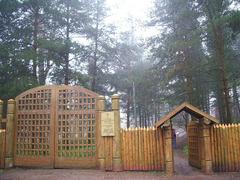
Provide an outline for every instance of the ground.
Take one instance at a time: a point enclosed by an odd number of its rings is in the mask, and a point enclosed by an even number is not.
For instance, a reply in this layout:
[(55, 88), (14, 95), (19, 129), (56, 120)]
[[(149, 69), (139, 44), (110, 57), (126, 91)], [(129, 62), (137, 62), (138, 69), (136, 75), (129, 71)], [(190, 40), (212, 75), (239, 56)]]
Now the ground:
[(180, 151), (176, 150), (174, 158), (175, 164), (175, 175), (171, 177), (167, 177), (163, 172), (137, 172), (135, 171), (131, 172), (127, 171), (123, 172), (105, 172), (98, 170), (61, 169), (29, 169), (17, 168), (6, 170), (0, 170), (0, 180), (47, 180), (75, 180), (79, 179), (84, 180), (91, 180), (97, 179), (95, 180), (108, 179), (110, 180), (115, 179), (124, 179), (122, 180), (131, 179), (144, 179), (153, 180), (157, 179), (168, 180), (170, 179), (175, 180), (188, 180), (192, 179), (197, 180), (223, 180), (240, 179), (240, 173), (216, 173), (212, 175), (204, 175), (200, 170), (190, 167), (184, 155)]

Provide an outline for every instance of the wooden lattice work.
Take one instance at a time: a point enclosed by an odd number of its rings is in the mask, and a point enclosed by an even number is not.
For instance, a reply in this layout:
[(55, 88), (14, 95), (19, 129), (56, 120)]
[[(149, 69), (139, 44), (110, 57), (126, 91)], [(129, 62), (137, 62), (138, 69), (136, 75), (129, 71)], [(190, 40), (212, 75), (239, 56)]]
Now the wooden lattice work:
[(57, 106), (56, 117), (57, 121), (56, 126), (56, 134), (57, 140), (55, 145), (56, 147), (55, 167), (74, 167), (78, 166), (83, 167), (90, 167), (95, 166), (96, 162), (96, 144), (95, 129), (96, 125), (95, 118), (95, 108), (96, 94), (90, 91), (81, 88), (77, 88), (69, 87), (64, 86), (57, 89)]
[(52, 153), (54, 138), (54, 131), (53, 126), (54, 128), (53, 110), (54, 110), (52, 102), (53, 98), (53, 89), (50, 87), (42, 87), (40, 88), (35, 88), (25, 92), (16, 98), (16, 111), (15, 134), (15, 165), (20, 166), (22, 165), (27, 166), (53, 166), (53, 151)]
[(16, 112), (15, 135), (15, 165), (20, 166), (33, 166), (56, 167), (90, 167), (95, 166), (96, 162), (95, 127), (95, 102), (96, 94), (86, 89), (79, 87), (63, 86), (45, 86), (32, 89), (23, 93), (16, 98)]
[(188, 125), (187, 132), (188, 130), (188, 144), (189, 164), (194, 167), (199, 168), (201, 168), (201, 148), (202, 148), (201, 144), (201, 140), (200, 135), (201, 137), (201, 131), (200, 124), (196, 122), (190, 122)]

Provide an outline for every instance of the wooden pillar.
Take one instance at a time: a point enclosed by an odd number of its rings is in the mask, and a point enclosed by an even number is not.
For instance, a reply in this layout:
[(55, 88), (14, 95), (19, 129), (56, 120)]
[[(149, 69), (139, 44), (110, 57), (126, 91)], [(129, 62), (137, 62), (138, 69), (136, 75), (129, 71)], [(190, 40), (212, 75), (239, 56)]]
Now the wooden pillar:
[(101, 111), (102, 113), (105, 109), (105, 100), (104, 96), (100, 96), (97, 98), (96, 109), (97, 131), (96, 138), (97, 136), (97, 166), (100, 170), (104, 170), (105, 168), (105, 162), (104, 145), (104, 139), (101, 135)]
[(210, 131), (210, 125), (204, 123), (204, 121), (203, 121), (201, 126), (202, 136), (202, 161), (201, 165), (202, 167), (202, 171), (207, 174), (212, 174), (212, 161), (211, 148)]
[(122, 164), (121, 149), (121, 145), (120, 128), (120, 106), (119, 99), (120, 99), (119, 95), (116, 94), (112, 96), (112, 110), (114, 113), (114, 126), (115, 136), (113, 138), (113, 171), (122, 171), (123, 169)]
[(9, 100), (8, 101), (7, 112), (7, 116), (6, 133), (6, 146), (5, 163), (5, 167), (8, 168), (13, 167), (13, 153), (14, 135), (14, 124), (15, 106), (15, 100), (11, 99)]
[(0, 100), (0, 130), (2, 127), (2, 120), (3, 106), (3, 102), (4, 101)]
[(172, 129), (171, 124), (170, 126), (162, 127), (164, 128), (163, 133), (164, 131), (164, 146), (165, 162), (165, 169), (166, 173), (168, 176), (172, 176), (174, 172), (174, 168), (173, 155), (172, 138)]

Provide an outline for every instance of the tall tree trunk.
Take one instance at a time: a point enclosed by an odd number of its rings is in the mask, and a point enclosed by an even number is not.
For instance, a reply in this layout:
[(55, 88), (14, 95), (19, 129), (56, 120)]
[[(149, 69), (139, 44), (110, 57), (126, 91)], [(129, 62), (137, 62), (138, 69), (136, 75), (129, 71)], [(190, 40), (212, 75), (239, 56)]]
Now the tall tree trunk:
[(138, 110), (139, 118), (139, 124), (141, 128), (142, 126), (142, 119), (141, 106), (138, 106)]
[(39, 25), (39, 9), (40, 8), (36, 7), (33, 9), (34, 17), (33, 38), (33, 48), (34, 52), (33, 61), (33, 76), (36, 81), (38, 81), (37, 72), (38, 55), (38, 41)]
[(222, 98), (223, 102), (223, 116), (224, 122), (231, 123), (232, 121), (230, 106), (229, 98), (228, 83), (226, 76), (226, 71), (224, 59), (225, 59), (224, 46), (224, 39), (223, 35), (222, 28), (221, 26), (217, 26), (215, 29), (214, 36), (214, 40), (216, 51), (216, 62), (218, 66), (218, 72), (220, 87), (220, 98)]
[(240, 109), (239, 96), (237, 90), (237, 86), (235, 81), (234, 80), (233, 87), (233, 98), (234, 104), (236, 108), (236, 118), (238, 119), (240, 116)]
[(67, 3), (67, 9), (66, 20), (67, 18), (66, 27), (66, 39), (65, 46), (66, 50), (64, 58), (64, 66), (65, 64), (64, 71), (64, 84), (67, 85), (69, 84), (69, 61), (70, 45), (70, 36), (69, 38), (70, 32), (70, 5), (68, 1)]
[(191, 72), (192, 65), (191, 60), (189, 54), (189, 50), (188, 48), (184, 50), (185, 59), (184, 60), (186, 69), (185, 76), (187, 81), (186, 84), (187, 97), (187, 101), (191, 104), (193, 104), (193, 87), (192, 74), (192, 70)]
[(92, 77), (91, 90), (94, 91), (96, 90), (96, 86), (97, 72), (97, 63), (98, 59), (97, 54), (98, 50), (99, 32), (99, 1), (97, 0), (96, 18), (96, 20), (95, 34), (94, 41), (94, 49), (93, 62), (92, 73)]
[(220, 16), (218, 15), (222, 13), (223, 9), (221, 8), (223, 5), (223, 1), (219, 1), (217, 5), (220, 7), (214, 7), (214, 6), (211, 1), (206, 1), (206, 5), (208, 18), (212, 29), (213, 34), (213, 38), (215, 54), (215, 59), (218, 70), (218, 74), (219, 88), (218, 92), (219, 94), (218, 96), (219, 110), (223, 112), (219, 113), (223, 122), (229, 123), (233, 122), (232, 121), (229, 98), (228, 83), (226, 74), (225, 59), (224, 44), (223, 25), (220, 23), (216, 21), (216, 16)]

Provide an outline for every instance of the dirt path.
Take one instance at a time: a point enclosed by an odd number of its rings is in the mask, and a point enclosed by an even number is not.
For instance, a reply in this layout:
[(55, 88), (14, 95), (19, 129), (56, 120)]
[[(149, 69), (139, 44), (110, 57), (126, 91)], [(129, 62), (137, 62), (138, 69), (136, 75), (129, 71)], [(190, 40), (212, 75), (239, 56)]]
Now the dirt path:
[(165, 180), (235, 180), (240, 179), (240, 173), (216, 173), (210, 176), (203, 174), (200, 170), (190, 167), (186, 158), (181, 152), (175, 150), (175, 175), (171, 177), (167, 177), (163, 172), (156, 171), (148, 172), (137, 171), (128, 172), (130, 171), (118, 172), (106, 172), (98, 170), (61, 169), (31, 169), (17, 168), (6, 170), (0, 170), (0, 180), (79, 180), (77, 179), (84, 180), (110, 180), (114, 179), (119, 180), (143, 179), (152, 180), (160, 180), (158, 179)]
[(199, 169), (189, 166), (187, 156), (184, 155), (182, 151), (183, 150), (175, 149), (174, 152), (174, 161), (175, 167), (174, 165), (175, 174), (178, 175), (192, 175), (190, 176), (197, 175), (201, 175), (203, 174), (200, 169)]
[(199, 175), (175, 175), (171, 177), (167, 177), (161, 172), (128, 172), (128, 171), (116, 173), (117, 172), (105, 172), (97, 170), (89, 170), (67, 169), (28, 169), (16, 168), (8, 170), (0, 171), (0, 180), (79, 180), (77, 179), (84, 180), (101, 180), (105, 179), (110, 180), (114, 179), (119, 180), (137, 179), (144, 180), (142, 179), (153, 180), (160, 180), (158, 179), (165, 180), (235, 180), (240, 179), (240, 173), (224, 173), (216, 174), (209, 176), (201, 174)]

